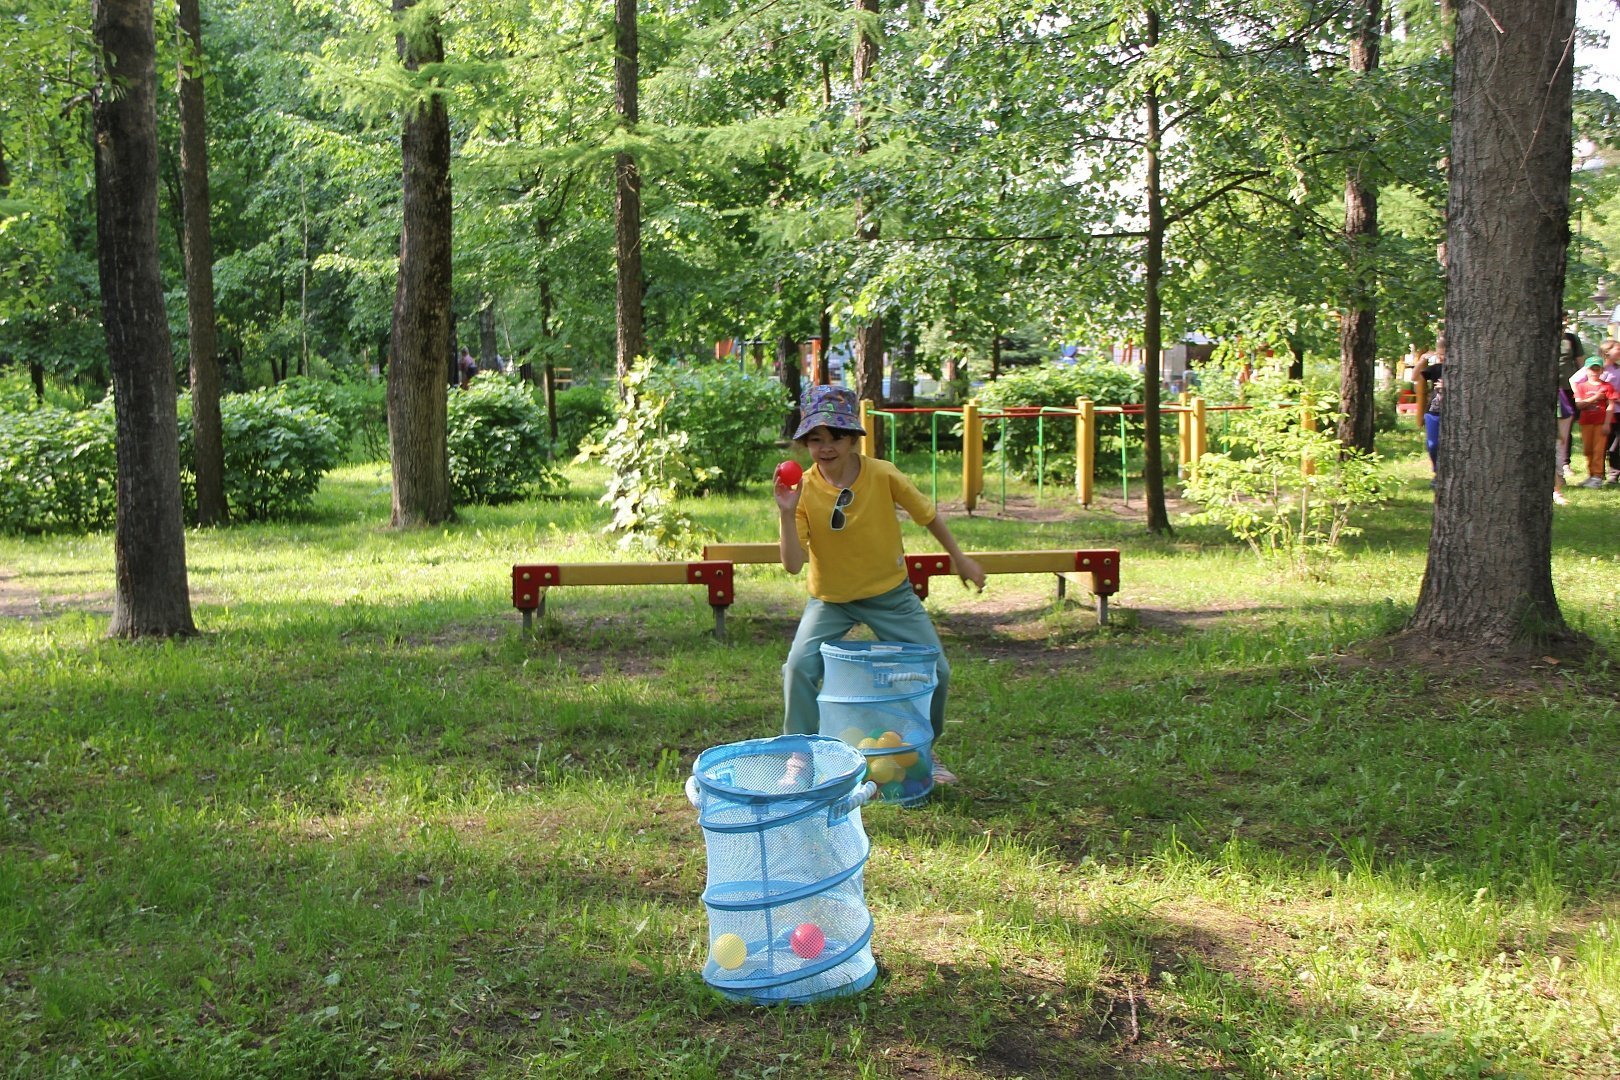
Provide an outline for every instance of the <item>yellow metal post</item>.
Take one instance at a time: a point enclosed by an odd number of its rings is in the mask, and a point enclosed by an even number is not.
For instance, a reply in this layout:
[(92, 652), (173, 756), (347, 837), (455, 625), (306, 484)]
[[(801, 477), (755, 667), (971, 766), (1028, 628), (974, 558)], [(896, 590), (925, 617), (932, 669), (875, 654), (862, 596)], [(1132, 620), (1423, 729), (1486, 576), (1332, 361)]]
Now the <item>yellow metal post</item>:
[(1192, 417), (1190, 412), (1185, 410), (1189, 400), (1189, 393), (1183, 390), (1179, 396), (1178, 403), (1184, 410), (1177, 413), (1178, 425), (1178, 477), (1185, 480), (1189, 475), (1193, 454)]
[(1092, 500), (1096, 436), (1094, 404), (1089, 398), (1081, 397), (1076, 400), (1076, 484), (1078, 500), (1082, 506), (1089, 506)]
[(866, 433), (861, 440), (860, 452), (868, 458), (880, 458), (882, 445), (880, 424), (881, 418), (874, 415), (875, 405), (870, 399), (862, 399), (859, 408), (859, 417), (861, 426)]
[(970, 399), (963, 407), (963, 509), (970, 513), (976, 506), (978, 496), (982, 488), (982, 422), (979, 415), (979, 407), (976, 399)]
[(1206, 402), (1200, 395), (1192, 398), (1193, 438), (1193, 464), (1195, 468), (1199, 460), (1207, 453), (1208, 441), (1207, 417)]

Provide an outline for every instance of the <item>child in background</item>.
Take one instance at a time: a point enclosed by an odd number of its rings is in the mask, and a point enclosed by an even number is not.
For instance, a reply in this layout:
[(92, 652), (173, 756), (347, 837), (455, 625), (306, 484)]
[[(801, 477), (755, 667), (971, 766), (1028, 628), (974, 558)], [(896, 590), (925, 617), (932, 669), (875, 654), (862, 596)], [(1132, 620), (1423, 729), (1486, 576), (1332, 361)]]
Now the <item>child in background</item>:
[(1620, 400), (1620, 392), (1601, 377), (1603, 361), (1596, 357), (1586, 360), (1586, 365), (1570, 380), (1587, 466), (1588, 476), (1581, 486), (1589, 488), (1601, 488), (1604, 482), (1604, 456), (1606, 448), (1607, 424), (1611, 401)]
[[(906, 571), (897, 506), (930, 532), (952, 558), (959, 577), (982, 589), (986, 577), (981, 567), (963, 553), (934, 505), (890, 462), (866, 458), (858, 452), (858, 439), (866, 434), (860, 424), (856, 394), (841, 386), (810, 386), (803, 397), (802, 418), (793, 440), (808, 449), (813, 463), (795, 488), (777, 481), (774, 492), (779, 509), (780, 555), (783, 568), (794, 575), (809, 561), (808, 600), (784, 669), (784, 733), (808, 734), (819, 728), (817, 694), (824, 672), (821, 643), (841, 638), (857, 624), (867, 624), (880, 640), (928, 645), (940, 650), (930, 719), (936, 745), (941, 735), (951, 673), (932, 622), (913, 591)], [(782, 786), (793, 787), (808, 781), (809, 759), (795, 755), (789, 762)], [(934, 755), (934, 782), (948, 785), (957, 779)]]

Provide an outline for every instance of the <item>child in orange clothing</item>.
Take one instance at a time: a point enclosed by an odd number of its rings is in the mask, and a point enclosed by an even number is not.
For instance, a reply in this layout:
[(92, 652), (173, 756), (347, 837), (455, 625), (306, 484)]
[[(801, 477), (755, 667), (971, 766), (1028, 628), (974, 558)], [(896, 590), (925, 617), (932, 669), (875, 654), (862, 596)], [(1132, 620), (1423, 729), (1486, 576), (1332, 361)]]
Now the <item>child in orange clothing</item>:
[(1602, 487), (1604, 480), (1604, 458), (1607, 442), (1607, 432), (1611, 403), (1620, 401), (1620, 392), (1601, 378), (1602, 360), (1593, 356), (1570, 381), (1582, 437), (1582, 444), (1587, 463), (1588, 477), (1581, 486), (1589, 488)]

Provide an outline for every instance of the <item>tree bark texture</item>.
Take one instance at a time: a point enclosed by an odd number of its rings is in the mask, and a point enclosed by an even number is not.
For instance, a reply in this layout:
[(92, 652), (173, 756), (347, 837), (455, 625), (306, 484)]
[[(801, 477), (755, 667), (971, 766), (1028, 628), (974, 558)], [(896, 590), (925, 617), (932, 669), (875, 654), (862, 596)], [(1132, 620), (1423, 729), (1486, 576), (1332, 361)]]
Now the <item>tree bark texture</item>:
[[(635, 157), (622, 151), (615, 155), (616, 355), (619, 392), (622, 401), (631, 364), (647, 352), (643, 314), (643, 280), (641, 254), (641, 209), (639, 173)], [(615, 0), (615, 104), (621, 129), (633, 133), (639, 119), (638, 88), (639, 78), (637, 0)]]
[[(857, 154), (865, 154), (869, 145), (866, 133), (866, 121), (861, 101), (875, 75), (879, 48), (875, 23), (879, 13), (879, 0), (855, 0), (855, 31), (852, 72), (852, 86), (857, 134)], [(881, 315), (860, 323), (854, 328), (853, 359), (854, 370), (853, 387), (860, 399), (878, 402), (882, 400), (883, 328)], [(855, 235), (857, 240), (868, 244), (880, 236), (880, 224), (864, 197), (858, 197), (855, 206)]]
[[(1376, 186), (1365, 173), (1366, 158), (1359, 158), (1350, 165), (1346, 176), (1344, 236), (1350, 291), (1349, 302), (1343, 314), (1340, 327), (1341, 371), (1340, 396), (1342, 413), (1336, 438), (1345, 448), (1374, 452), (1375, 398), (1377, 252), (1378, 227)], [(1377, 69), (1379, 63), (1381, 0), (1364, 0), (1358, 14), (1357, 32), (1350, 49), (1350, 70), (1363, 75)]]
[(1436, 502), (1426, 571), (1411, 629), (1427, 638), (1499, 650), (1566, 640), (1568, 636), (1554, 593), (1550, 567), (1557, 351), (1567, 244), (1572, 122), (1571, 36), (1575, 26), (1575, 0), (1522, 0), (1517, 4), (1464, 5), (1458, 10), (1449, 196), (1445, 392), (1438, 456)]
[[(1146, 124), (1145, 187), (1148, 224), (1144, 260), (1144, 454), (1143, 479), (1147, 502), (1146, 525), (1151, 532), (1165, 534), (1171, 532), (1165, 500), (1160, 423), (1160, 394), (1162, 334), (1162, 315), (1160, 289), (1164, 266), (1163, 249), (1166, 228), (1160, 167), (1161, 123), (1157, 85), (1150, 78), (1145, 97)], [(1159, 23), (1156, 8), (1147, 9), (1146, 42), (1151, 49), (1158, 45)]]
[[(446, 343), (454, 344), (451, 320), (452, 218), (449, 123), (444, 98), (435, 93), (425, 101), (408, 103), (402, 129), (402, 223), (400, 260), (392, 319), (387, 394), (393, 490), (391, 523), (396, 527), (431, 525), (448, 520), (453, 514), (447, 459), (447, 394)], [(436, 23), (408, 38), (402, 30), (396, 37), (399, 57), (409, 71), (444, 60), (444, 48)], [(392, 0), (397, 21), (416, 0)]]
[(194, 458), (198, 520), (201, 525), (223, 524), (229, 519), (225, 494), (222, 425), (220, 405), (221, 383), (217, 344), (212, 265), (209, 172), (205, 103), (204, 61), (199, 0), (178, 0), (178, 27), (181, 35), (179, 73), (180, 164), (183, 199), (183, 245), (188, 307), (188, 327)]
[(97, 244), (104, 326), (110, 360), (116, 415), (115, 601), (109, 636), (127, 638), (195, 634), (189, 600), (180, 484), (176, 390), (159, 264), (155, 46), (152, 0), (93, 0), (93, 33), (103, 69), (94, 109)]
[(792, 438), (800, 419), (800, 403), (803, 387), (800, 356), (797, 343), (792, 332), (784, 331), (778, 337), (776, 349), (778, 371), (789, 398), (789, 405), (782, 432), (784, 438)]

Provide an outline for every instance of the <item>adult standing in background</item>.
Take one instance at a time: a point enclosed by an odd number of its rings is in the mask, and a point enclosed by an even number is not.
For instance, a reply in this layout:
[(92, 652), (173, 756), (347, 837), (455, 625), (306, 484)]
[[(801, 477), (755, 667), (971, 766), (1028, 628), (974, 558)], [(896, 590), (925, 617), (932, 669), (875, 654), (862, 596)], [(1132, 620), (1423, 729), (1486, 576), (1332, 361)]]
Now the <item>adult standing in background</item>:
[[(1609, 423), (1607, 458), (1608, 471), (1607, 480), (1610, 485), (1620, 484), (1620, 407), (1611, 404)], [(1605, 363), (1599, 377), (1620, 392), (1620, 341), (1610, 338), (1601, 343), (1599, 351)]]

